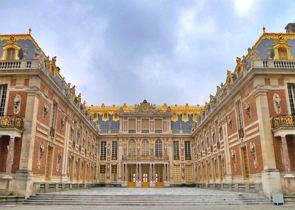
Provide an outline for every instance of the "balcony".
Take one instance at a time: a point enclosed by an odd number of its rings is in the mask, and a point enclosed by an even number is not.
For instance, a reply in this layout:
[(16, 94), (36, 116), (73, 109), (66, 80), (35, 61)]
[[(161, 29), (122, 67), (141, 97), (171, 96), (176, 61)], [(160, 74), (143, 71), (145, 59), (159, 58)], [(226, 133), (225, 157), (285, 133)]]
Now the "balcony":
[(122, 158), (123, 161), (152, 161), (150, 162), (155, 161), (167, 161), (169, 160), (169, 156), (168, 155), (158, 156), (149, 156), (137, 155), (139, 156), (135, 155), (123, 155)]
[(0, 119), (0, 128), (11, 128), (21, 130), (23, 130), (24, 125), (23, 120), (21, 117), (15, 116), (10, 116), (6, 115), (8, 116), (1, 116)]
[(24, 60), (22, 61), (0, 61), (0, 70), (21, 70), (34, 69), (38, 69), (39, 65), (39, 61), (37, 60)]
[(272, 120), (272, 127), (274, 130), (284, 128), (295, 128), (294, 117), (295, 116), (289, 115), (278, 115), (280, 116), (273, 117)]

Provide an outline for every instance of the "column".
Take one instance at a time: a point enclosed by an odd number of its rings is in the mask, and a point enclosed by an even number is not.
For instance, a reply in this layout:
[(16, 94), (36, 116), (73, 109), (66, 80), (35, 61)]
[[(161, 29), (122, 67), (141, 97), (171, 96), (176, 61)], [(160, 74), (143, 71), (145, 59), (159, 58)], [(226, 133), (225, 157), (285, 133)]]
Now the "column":
[(224, 156), (225, 160), (225, 167), (226, 171), (225, 180), (223, 180), (227, 183), (231, 183), (232, 178), (231, 173), (230, 159), (230, 155), (228, 139), (227, 130), (227, 125), (225, 121), (222, 126), (223, 136), (224, 144), (225, 158)]
[(155, 174), (156, 176), (155, 169), (155, 163), (151, 164), (153, 165), (153, 170), (152, 168), (153, 176), (153, 182), (157, 181), (156, 180), (156, 178)]
[(166, 181), (170, 183), (170, 165), (169, 164), (165, 165), (167, 166), (166, 169), (167, 167), (167, 172), (166, 177), (167, 175), (167, 180)]
[(167, 181), (166, 176), (166, 171), (167, 169), (166, 164), (163, 164), (163, 182), (165, 183)]
[(129, 180), (128, 173), (128, 164), (127, 163), (123, 165), (125, 165), (125, 181), (128, 182), (129, 181), (128, 178)]
[(63, 157), (62, 174), (62, 182), (67, 182), (68, 180), (67, 173), (69, 159), (68, 161), (68, 146), (69, 142), (70, 126), (69, 124), (66, 119), (65, 137), (65, 141), (64, 146)]
[(286, 137), (284, 134), (282, 137), (281, 135), (282, 148), (282, 152), (283, 158), (282, 156), (284, 166), (287, 173), (290, 173), (291, 169), (290, 166), (290, 162), (288, 150)]
[(140, 162), (139, 167), (139, 182), (143, 181), (142, 180), (142, 164)]
[(7, 178), (11, 178), (12, 167), (13, 163), (14, 155), (15, 137), (14, 136), (10, 136), (9, 144), (7, 148), (8, 150), (6, 162), (6, 173), (5, 177)]
[(153, 181), (152, 172), (152, 165), (150, 162), (149, 167), (149, 182), (152, 182)]
[(124, 163), (121, 163), (121, 181), (122, 185), (125, 180), (124, 166)]
[(254, 94), (256, 102), (257, 116), (259, 124), (259, 130), (262, 154), (263, 163), (264, 169), (262, 173), (262, 185), (264, 194), (270, 199), (273, 193), (283, 192), (282, 191), (280, 173), (276, 167), (275, 156), (273, 142), (273, 136), (271, 126), (271, 121), (269, 111), (268, 103), (268, 99), (267, 94), (269, 90), (262, 88), (265, 84), (264, 82), (264, 78), (256, 78), (254, 84), (256, 87)]
[(135, 178), (135, 182), (138, 182), (138, 164), (136, 164)]

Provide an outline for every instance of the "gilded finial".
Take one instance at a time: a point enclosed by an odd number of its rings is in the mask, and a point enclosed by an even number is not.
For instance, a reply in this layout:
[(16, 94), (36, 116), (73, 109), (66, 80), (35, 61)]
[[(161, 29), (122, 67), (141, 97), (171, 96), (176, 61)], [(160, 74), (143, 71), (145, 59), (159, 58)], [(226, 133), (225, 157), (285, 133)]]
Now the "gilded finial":
[(264, 34), (266, 31), (266, 29), (264, 25), (262, 29), (263, 31)]
[(28, 30), (28, 31), (30, 35), (32, 31), (31, 26)]

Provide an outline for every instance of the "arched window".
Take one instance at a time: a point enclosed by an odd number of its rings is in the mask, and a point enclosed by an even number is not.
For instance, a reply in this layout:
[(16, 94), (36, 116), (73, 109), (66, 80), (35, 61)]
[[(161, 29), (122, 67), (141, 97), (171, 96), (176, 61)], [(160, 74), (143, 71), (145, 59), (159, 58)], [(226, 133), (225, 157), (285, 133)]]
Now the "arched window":
[(15, 49), (13, 48), (8, 48), (7, 51), (7, 60), (14, 60), (15, 58)]
[(131, 156), (136, 156), (136, 144), (134, 139), (131, 139), (128, 143), (128, 155)]
[(157, 139), (155, 143), (155, 156), (158, 157), (162, 156), (162, 141), (159, 139)]
[(148, 156), (149, 154), (149, 143), (147, 139), (144, 139), (142, 142), (142, 155), (144, 156)]

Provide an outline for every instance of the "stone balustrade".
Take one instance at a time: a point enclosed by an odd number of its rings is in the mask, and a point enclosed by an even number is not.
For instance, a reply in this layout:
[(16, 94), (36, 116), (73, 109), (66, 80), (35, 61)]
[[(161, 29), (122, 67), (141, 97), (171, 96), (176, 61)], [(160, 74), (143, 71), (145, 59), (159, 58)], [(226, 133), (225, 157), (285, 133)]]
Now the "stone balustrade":
[(4, 61), (0, 61), (0, 70), (21, 70), (34, 69), (38, 69), (39, 67), (40, 61), (36, 60), (22, 60), (14, 61), (16, 60), (8, 61), (10, 60), (6, 60)]
[(152, 156), (136, 155), (123, 155), (122, 158), (123, 162), (124, 160), (127, 161), (155, 161), (167, 161), (169, 160), (169, 156), (165, 155), (159, 156)]
[(258, 60), (253, 62), (252, 68), (272, 68), (289, 69), (295, 69), (295, 61), (291, 61), (277, 60)]

